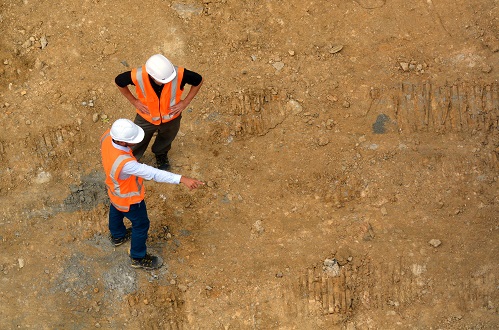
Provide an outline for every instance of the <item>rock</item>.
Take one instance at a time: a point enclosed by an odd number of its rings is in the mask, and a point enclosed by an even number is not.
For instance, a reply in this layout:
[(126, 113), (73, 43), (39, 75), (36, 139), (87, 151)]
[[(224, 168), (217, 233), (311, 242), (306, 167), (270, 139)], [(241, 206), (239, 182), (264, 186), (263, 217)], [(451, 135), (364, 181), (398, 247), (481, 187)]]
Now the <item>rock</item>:
[(43, 184), (49, 182), (51, 179), (51, 174), (47, 172), (43, 171), (40, 171), (34, 181), (38, 184)]
[(37, 57), (34, 64), (34, 68), (37, 70), (41, 70), (43, 67), (43, 62), (38, 58)]
[(411, 270), (414, 276), (419, 276), (426, 271), (426, 266), (424, 265), (415, 264), (411, 265)]
[(278, 71), (282, 70), (284, 68), (285, 64), (282, 62), (276, 62), (271, 65)]
[(98, 113), (94, 113), (92, 117), (92, 120), (95, 124), (99, 119), (99, 115)]
[(21, 269), (25, 266), (25, 262), (24, 259), (20, 258), (18, 260), (19, 268)]
[(434, 247), (436, 248), (438, 247), (442, 244), (440, 240), (436, 239), (431, 239), (428, 243)]
[(381, 212), (383, 216), (386, 216), (388, 213), (385, 207), (381, 207)]
[(482, 72), (485, 73), (490, 73), (492, 71), (492, 67), (486, 64), (482, 66)]
[(399, 64), (403, 71), (405, 72), (409, 71), (409, 63), (405, 62), (400, 62)]
[(329, 51), (330, 54), (334, 54), (339, 52), (343, 49), (343, 45), (336, 45), (332, 47)]
[(188, 287), (186, 285), (180, 284), (177, 286), (180, 291), (185, 292), (187, 291)]
[(297, 114), (301, 113), (303, 110), (303, 108), (299, 102), (295, 100), (292, 99), (288, 101), (286, 105), (287, 110), (296, 115)]
[(253, 225), (251, 230), (252, 234), (258, 236), (264, 233), (265, 229), (264, 228), (261, 220), (257, 220)]
[(344, 109), (345, 108), (349, 108), (350, 107), (350, 103), (348, 101), (344, 101), (342, 105)]
[(329, 276), (333, 277), (337, 277), (340, 276), (340, 267), (336, 259), (325, 259), (323, 263), (323, 269), (325, 273)]
[(335, 125), (335, 123), (333, 119), (328, 119), (325, 124), (326, 128), (326, 129), (331, 130)]
[(48, 45), (48, 41), (45, 36), (42, 36), (40, 39), (40, 45), (41, 49), (43, 49)]
[(328, 144), (330, 142), (328, 138), (323, 136), (322, 136), (318, 138), (317, 144), (320, 146), (324, 146)]

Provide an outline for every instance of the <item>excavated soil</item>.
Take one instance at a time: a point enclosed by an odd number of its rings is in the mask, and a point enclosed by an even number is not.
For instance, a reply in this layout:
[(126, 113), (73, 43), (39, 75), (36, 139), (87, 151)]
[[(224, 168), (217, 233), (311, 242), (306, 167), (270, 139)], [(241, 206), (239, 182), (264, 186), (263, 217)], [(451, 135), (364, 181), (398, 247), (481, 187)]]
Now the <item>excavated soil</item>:
[[(499, 329), (498, 271), (499, 67), (498, 0), (363, 0), (265, 1), (243, 0), (130, 1), (104, 0), (64, 1), (4, 0), (0, 2), (0, 122), (0, 200), (0, 284), (0, 329)], [(146, 182), (146, 199), (151, 223), (148, 247), (165, 260), (165, 266), (155, 272), (130, 268), (126, 245), (114, 248), (108, 240), (107, 217), (109, 203), (103, 183), (99, 138), (116, 118), (134, 118), (134, 110), (114, 85), (114, 76), (141, 65), (154, 53), (162, 53), (174, 63), (200, 73), (206, 82), (183, 116), (181, 130), (169, 155), (174, 172), (203, 180), (207, 185), (193, 192), (182, 186)], [(143, 161), (154, 166), (154, 158), (149, 149)]]

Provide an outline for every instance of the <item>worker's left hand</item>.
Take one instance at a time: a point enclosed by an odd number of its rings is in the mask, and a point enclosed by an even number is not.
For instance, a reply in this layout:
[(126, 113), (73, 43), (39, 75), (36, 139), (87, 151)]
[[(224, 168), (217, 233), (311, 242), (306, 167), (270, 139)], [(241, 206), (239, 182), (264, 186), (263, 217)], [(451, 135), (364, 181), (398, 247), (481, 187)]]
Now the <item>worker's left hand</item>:
[(183, 100), (181, 100), (181, 101), (174, 105), (170, 107), (170, 113), (173, 117), (174, 116), (181, 113), (188, 105), (188, 103)]

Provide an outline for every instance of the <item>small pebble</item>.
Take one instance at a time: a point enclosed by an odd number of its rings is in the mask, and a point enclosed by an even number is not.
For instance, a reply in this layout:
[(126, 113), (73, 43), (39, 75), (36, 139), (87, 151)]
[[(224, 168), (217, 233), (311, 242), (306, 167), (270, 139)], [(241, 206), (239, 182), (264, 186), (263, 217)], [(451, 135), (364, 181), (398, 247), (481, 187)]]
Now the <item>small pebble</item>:
[(429, 244), (436, 248), (438, 247), (442, 244), (440, 240), (436, 239), (431, 239), (429, 242)]

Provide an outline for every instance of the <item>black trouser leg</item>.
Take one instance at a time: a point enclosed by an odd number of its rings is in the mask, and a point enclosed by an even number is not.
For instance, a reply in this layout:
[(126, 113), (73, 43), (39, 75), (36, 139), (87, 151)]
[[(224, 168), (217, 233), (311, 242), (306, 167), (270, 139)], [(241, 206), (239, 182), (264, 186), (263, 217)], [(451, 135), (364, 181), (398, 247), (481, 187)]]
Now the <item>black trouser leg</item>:
[(137, 114), (134, 120), (134, 123), (139, 126), (144, 130), (145, 135), (143, 140), (139, 143), (132, 147), (133, 153), (137, 160), (139, 161), (147, 149), (151, 139), (156, 131), (157, 131), (159, 126), (150, 123), (139, 115)]
[(152, 152), (156, 155), (166, 155), (171, 148), (172, 143), (176, 136), (180, 127), (181, 115), (173, 120), (166, 123), (160, 124), (158, 127), (158, 132), (154, 142), (152, 146)]

